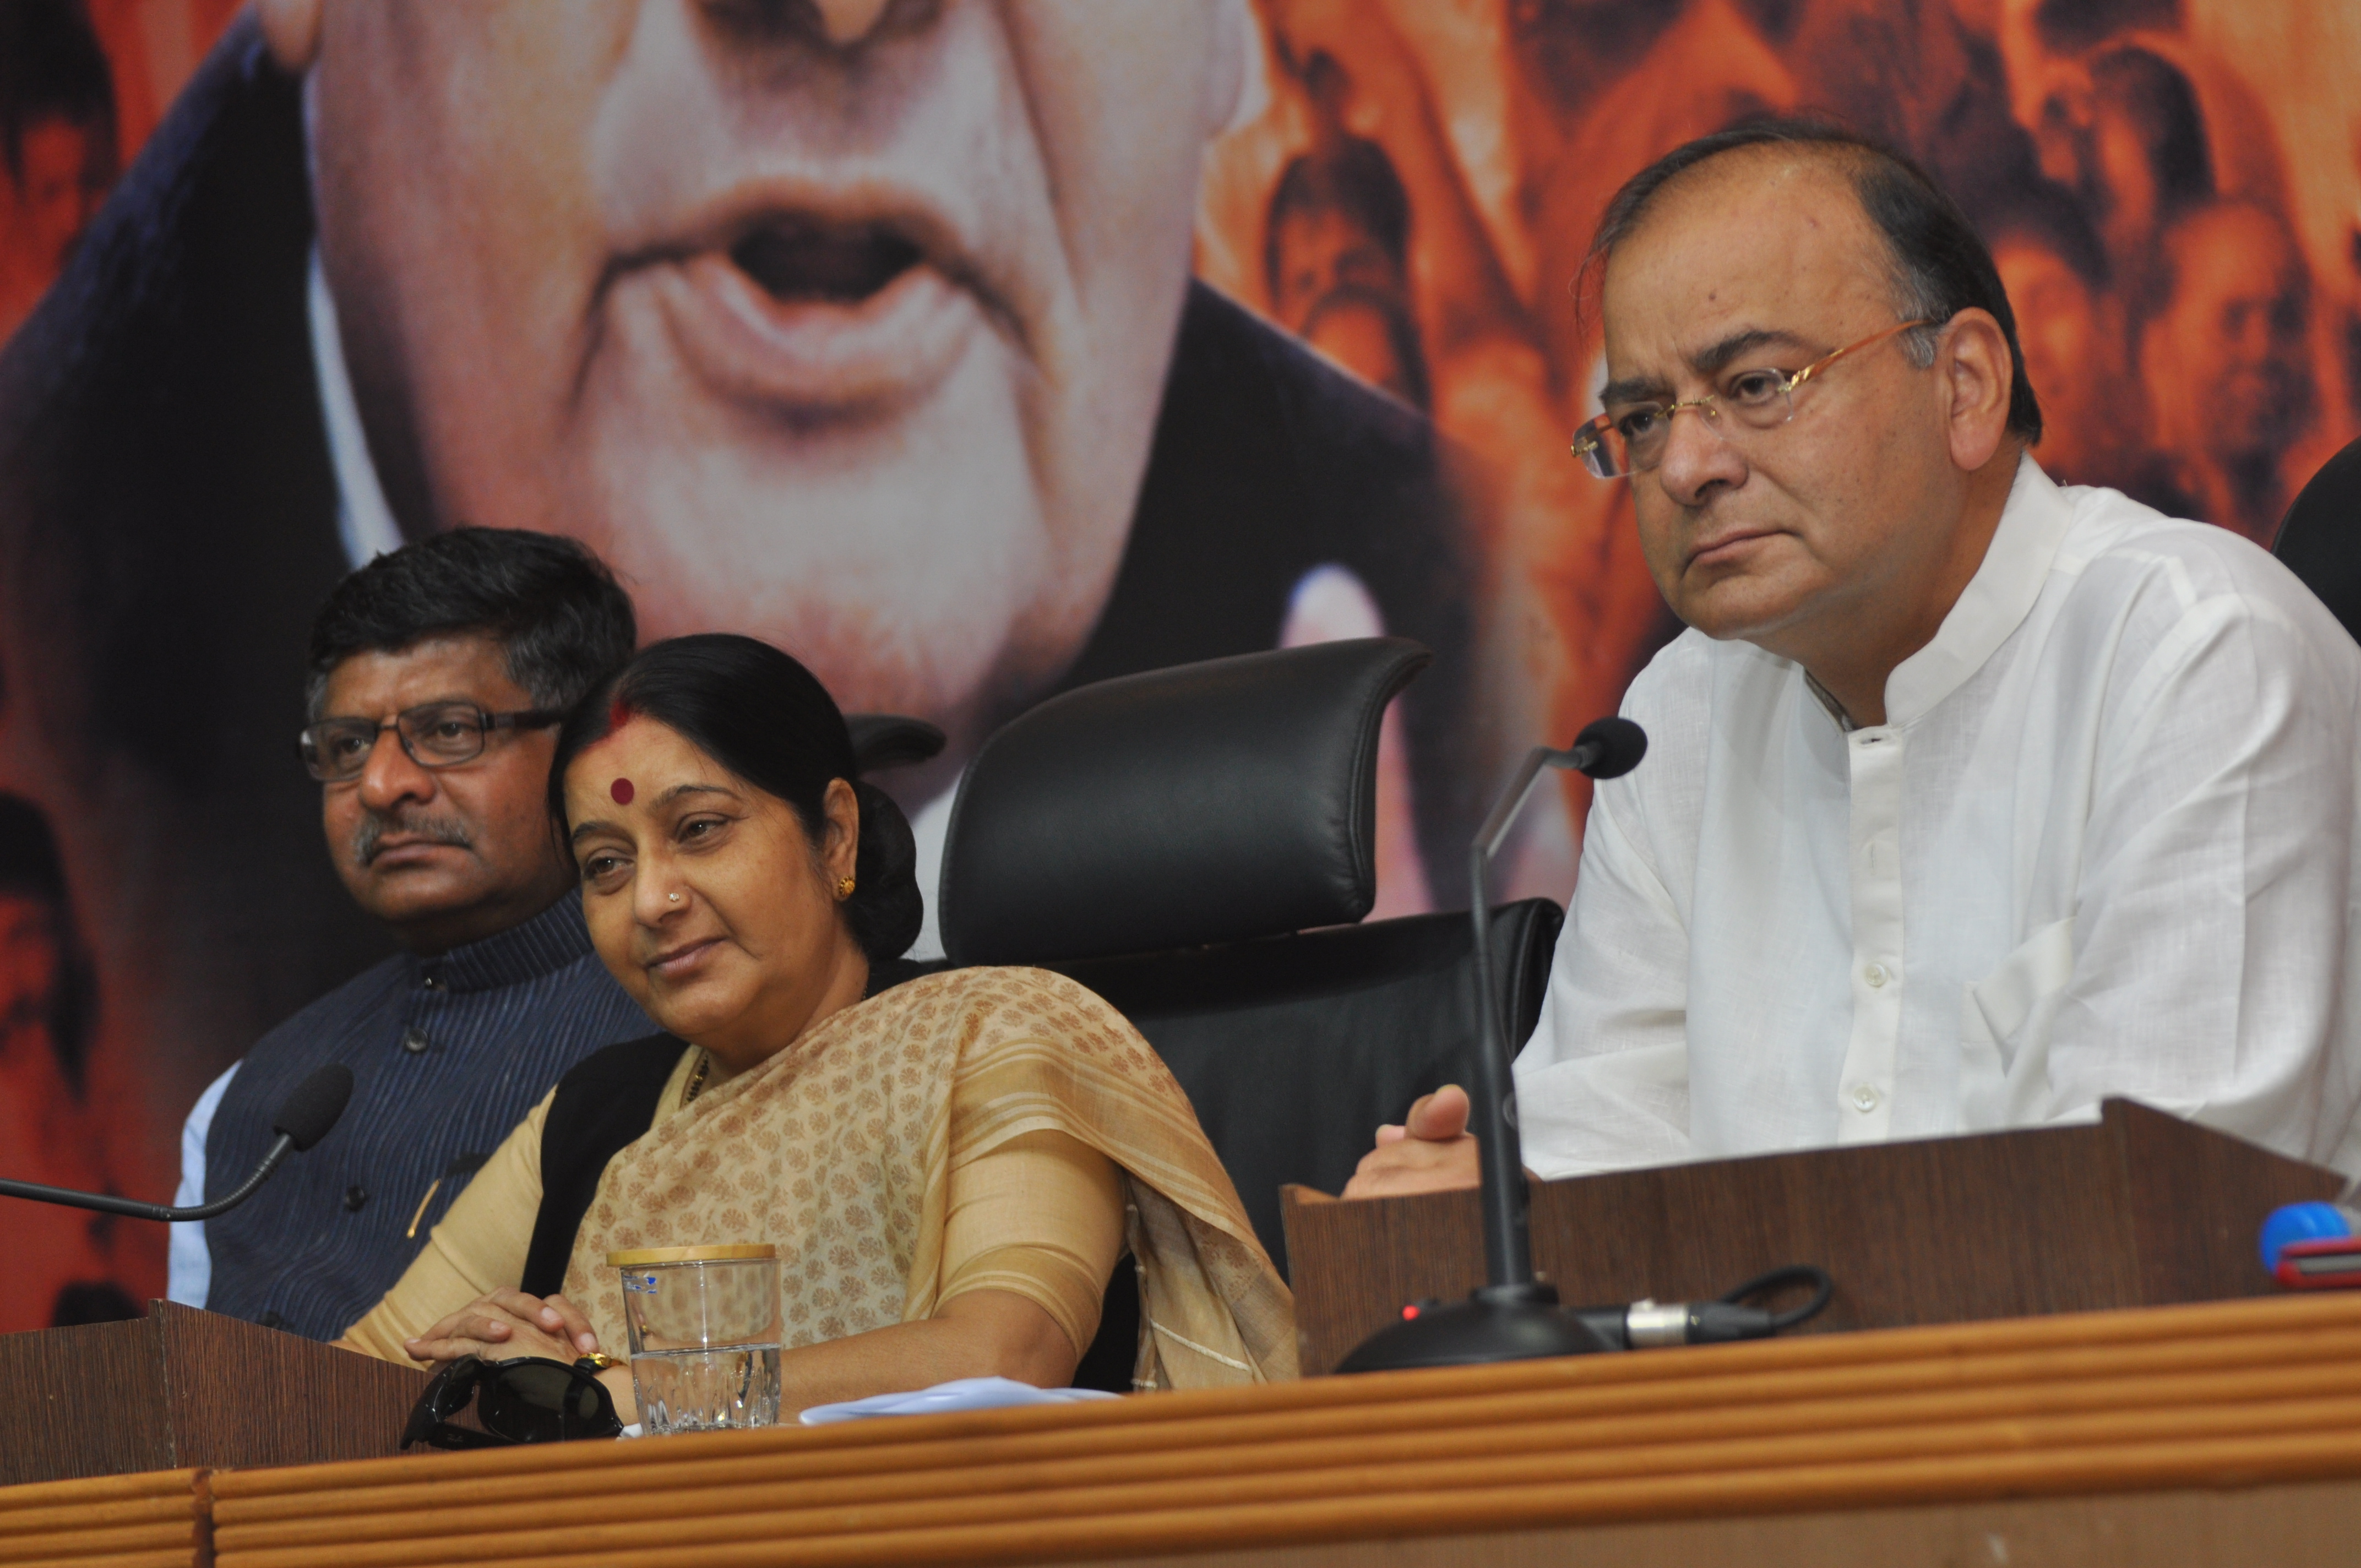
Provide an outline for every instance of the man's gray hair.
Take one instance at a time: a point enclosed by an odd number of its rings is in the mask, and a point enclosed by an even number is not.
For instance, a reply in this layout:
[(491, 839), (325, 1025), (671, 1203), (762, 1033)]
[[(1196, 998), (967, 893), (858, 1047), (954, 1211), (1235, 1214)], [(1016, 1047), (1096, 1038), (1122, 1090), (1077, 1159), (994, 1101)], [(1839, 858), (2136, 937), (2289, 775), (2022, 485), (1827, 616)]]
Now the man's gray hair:
[(2001, 327), (2013, 360), (2008, 429), (2030, 444), (2037, 442), (2043, 429), (2040, 410), (2026, 373), (2015, 317), (1990, 251), (1958, 205), (1915, 163), (1893, 149), (1830, 121), (1805, 116), (1778, 116), (1753, 120), (1689, 141), (1637, 173), (1618, 191), (1603, 214), (1583, 267), (1586, 277), (1603, 266), (1615, 248), (1631, 235), (1661, 192), (1684, 173), (1719, 156), (1749, 148), (1787, 146), (1825, 156), (1845, 170), (1864, 214), (1886, 242), (1897, 319), (1936, 323), (1903, 335), (1905, 354), (1921, 369), (1934, 364), (1939, 328), (1963, 310), (1979, 307), (1993, 316)]

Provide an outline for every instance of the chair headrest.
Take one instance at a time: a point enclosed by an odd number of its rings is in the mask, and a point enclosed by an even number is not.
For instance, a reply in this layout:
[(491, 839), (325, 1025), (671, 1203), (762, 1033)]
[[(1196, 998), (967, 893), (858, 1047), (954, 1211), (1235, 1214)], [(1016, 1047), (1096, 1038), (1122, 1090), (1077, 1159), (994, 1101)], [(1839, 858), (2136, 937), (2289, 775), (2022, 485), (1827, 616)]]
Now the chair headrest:
[(1383, 638), (1338, 641), (1204, 662), (1109, 680), (1067, 693), (1030, 709), (992, 736), (968, 765), (950, 824), (939, 893), (946, 952), (958, 964), (1046, 962), (1239, 940), (1359, 920), (1375, 900), (1375, 781), (1379, 727), (1387, 703), (1433, 656), (1410, 640)]
[(2355, 440), (2328, 460), (2298, 494), (2280, 523), (2273, 553), (2320, 598), (2353, 635), (2361, 638), (2361, 547), (2356, 547), (2356, 519), (2361, 517), (2361, 440)]

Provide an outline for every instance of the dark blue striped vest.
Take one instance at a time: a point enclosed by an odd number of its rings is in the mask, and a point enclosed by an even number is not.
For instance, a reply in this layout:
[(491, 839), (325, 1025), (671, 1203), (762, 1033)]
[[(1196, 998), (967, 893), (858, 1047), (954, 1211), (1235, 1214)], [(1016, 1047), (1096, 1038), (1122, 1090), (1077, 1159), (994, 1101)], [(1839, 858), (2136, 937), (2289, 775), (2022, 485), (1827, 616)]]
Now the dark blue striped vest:
[(593, 953), (576, 894), (523, 925), (434, 958), (399, 957), (380, 963), (273, 1030), (252, 1048), (225, 1093), (206, 1139), (206, 1196), (218, 1197), (240, 1182), (272, 1142), (271, 1117), (287, 1092), (321, 1064), (342, 1061), (355, 1072), (355, 1093), (338, 1126), (311, 1152), (293, 1157), (252, 1201), (205, 1226), (213, 1269), (208, 1308), (322, 1339), (335, 1337), (373, 1306), (406, 1268), (467, 1178), (571, 1067), (602, 1047), (650, 1034), (653, 1027)]

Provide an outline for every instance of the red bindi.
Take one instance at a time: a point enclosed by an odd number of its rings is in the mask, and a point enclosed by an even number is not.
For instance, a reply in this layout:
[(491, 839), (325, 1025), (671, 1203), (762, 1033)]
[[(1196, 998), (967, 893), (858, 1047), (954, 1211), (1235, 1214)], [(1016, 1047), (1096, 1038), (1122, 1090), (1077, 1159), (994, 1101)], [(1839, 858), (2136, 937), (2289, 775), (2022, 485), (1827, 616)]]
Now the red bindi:
[(629, 805), (634, 797), (634, 788), (631, 781), (625, 778), (616, 778), (610, 785), (610, 796), (618, 805)]

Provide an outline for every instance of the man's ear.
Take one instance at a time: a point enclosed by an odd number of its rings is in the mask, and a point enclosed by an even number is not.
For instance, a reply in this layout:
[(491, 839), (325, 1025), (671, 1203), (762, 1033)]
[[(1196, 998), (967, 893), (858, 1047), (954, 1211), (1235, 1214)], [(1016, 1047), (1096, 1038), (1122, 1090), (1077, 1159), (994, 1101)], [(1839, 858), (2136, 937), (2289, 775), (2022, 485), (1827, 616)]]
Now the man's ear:
[(269, 49), (277, 64), (291, 74), (302, 75), (315, 62), (319, 49), (324, 0), (255, 0), (258, 20)]
[(1950, 400), (1949, 431), (1952, 460), (1962, 472), (1981, 470), (1998, 452), (2007, 432), (2015, 364), (2005, 335), (1993, 315), (1981, 309), (1968, 309), (1953, 318), (1938, 367), (1945, 377)]

